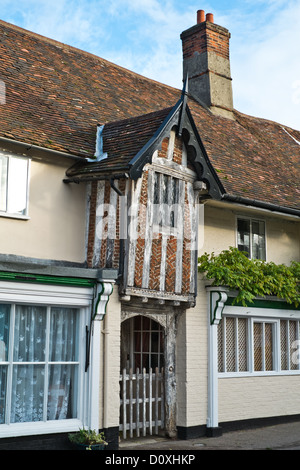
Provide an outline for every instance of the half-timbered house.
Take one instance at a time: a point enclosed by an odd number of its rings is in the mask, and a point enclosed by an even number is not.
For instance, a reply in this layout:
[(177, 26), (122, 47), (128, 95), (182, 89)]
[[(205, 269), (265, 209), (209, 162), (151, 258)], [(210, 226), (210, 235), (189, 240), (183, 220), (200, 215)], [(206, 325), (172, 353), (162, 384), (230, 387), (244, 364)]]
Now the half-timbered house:
[(300, 367), (292, 361), (292, 342), (299, 340), (300, 310), (278, 298), (259, 299), (247, 307), (233, 306), (234, 292), (210, 287), (197, 272), (197, 257), (204, 252), (218, 252), (231, 246), (248, 251), (250, 257), (287, 264), (300, 260), (299, 190), (300, 133), (280, 124), (247, 116), (233, 109), (228, 30), (214, 23), (212, 15), (199, 11), (196, 25), (182, 33), (183, 53), (183, 90), (178, 90), (145, 78), (92, 55), (0, 21), (0, 79), (3, 84), (0, 105), (0, 241), (0, 448), (20, 447), (22, 441), (34, 447), (42, 439), (46, 448), (67, 446), (66, 434), (83, 426), (104, 430), (111, 448), (117, 448), (119, 440), (149, 434), (163, 433), (185, 439), (208, 433), (213, 436), (230, 425), (268, 419), (296, 419), (300, 413), (299, 389)]

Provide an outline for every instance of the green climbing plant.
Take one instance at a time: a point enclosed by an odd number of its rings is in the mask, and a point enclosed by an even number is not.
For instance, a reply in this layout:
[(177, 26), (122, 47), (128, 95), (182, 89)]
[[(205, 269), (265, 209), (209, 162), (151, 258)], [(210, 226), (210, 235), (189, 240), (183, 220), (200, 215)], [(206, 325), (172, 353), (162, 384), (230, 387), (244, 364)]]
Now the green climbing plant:
[(206, 279), (213, 280), (212, 286), (227, 286), (230, 290), (234, 290), (238, 292), (235, 303), (241, 303), (245, 306), (258, 297), (273, 296), (283, 299), (297, 307), (300, 303), (300, 262), (294, 262), (289, 266), (248, 258), (245, 253), (241, 252), (236, 248), (231, 247), (227, 250), (223, 250), (219, 255), (204, 253), (198, 260), (198, 271), (203, 273)]

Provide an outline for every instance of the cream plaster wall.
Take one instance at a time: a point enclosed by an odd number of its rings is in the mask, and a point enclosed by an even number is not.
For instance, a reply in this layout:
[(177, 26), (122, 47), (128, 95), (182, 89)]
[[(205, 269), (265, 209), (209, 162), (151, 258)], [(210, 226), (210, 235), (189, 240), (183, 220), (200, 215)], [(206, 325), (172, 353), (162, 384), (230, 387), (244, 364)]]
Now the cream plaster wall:
[(35, 258), (70, 261), (75, 262), (85, 262), (85, 247), (86, 187), (84, 183), (79, 185), (63, 183), (66, 169), (72, 164), (68, 161), (66, 166), (60, 166), (36, 161), (32, 161), (30, 171), (29, 198), (29, 208), (28, 212), (29, 220), (24, 220), (4, 217), (0, 217), (0, 245), (2, 254), (11, 254)]
[[(223, 250), (231, 246), (236, 246), (236, 220), (238, 216), (250, 217), (266, 221), (266, 245), (267, 261), (272, 261), (276, 263), (290, 264), (291, 260), (300, 261), (300, 222), (288, 217), (281, 217), (273, 215), (266, 211), (256, 211), (244, 208), (229, 208), (228, 205), (220, 206), (214, 206), (207, 204), (204, 207), (204, 235), (199, 237), (199, 254), (205, 252), (217, 254)], [(203, 231), (202, 226), (199, 231)]]
[(225, 378), (219, 379), (219, 422), (232, 421), (265, 417), (299, 414), (300, 404), (300, 396), (299, 392), (300, 382), (300, 376), (283, 376), (272, 376), (233, 378)]
[(300, 237), (299, 232), (300, 224), (296, 222), (287, 220), (281, 220), (274, 218), (268, 218), (266, 222), (267, 238), (267, 260), (279, 263), (290, 264), (291, 261), (300, 261)]
[[(204, 235), (199, 237), (199, 253), (200, 255), (205, 252), (218, 254), (219, 253), (230, 246), (235, 246), (236, 242), (235, 229), (235, 215), (231, 210), (210, 206), (207, 203), (202, 209), (204, 211)], [(203, 230), (201, 227), (200, 230)]]

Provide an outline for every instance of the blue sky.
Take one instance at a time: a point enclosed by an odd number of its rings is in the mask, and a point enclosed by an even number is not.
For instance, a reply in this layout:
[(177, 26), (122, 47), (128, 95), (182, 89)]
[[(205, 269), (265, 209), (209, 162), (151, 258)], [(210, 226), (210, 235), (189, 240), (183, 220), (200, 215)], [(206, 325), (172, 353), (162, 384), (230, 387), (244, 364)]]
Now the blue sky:
[(214, 14), (215, 23), (228, 28), (231, 33), (230, 49), (234, 104), (235, 108), (244, 113), (273, 120), (294, 128), (300, 130), (300, 0), (209, 0), (132, 0), (128, 2), (123, 0), (35, 0), (0, 0), (0, 19), (17, 25), (87, 51), (148, 77), (178, 88), (182, 88), (182, 57), (180, 33), (196, 23), (196, 13), (199, 8)]

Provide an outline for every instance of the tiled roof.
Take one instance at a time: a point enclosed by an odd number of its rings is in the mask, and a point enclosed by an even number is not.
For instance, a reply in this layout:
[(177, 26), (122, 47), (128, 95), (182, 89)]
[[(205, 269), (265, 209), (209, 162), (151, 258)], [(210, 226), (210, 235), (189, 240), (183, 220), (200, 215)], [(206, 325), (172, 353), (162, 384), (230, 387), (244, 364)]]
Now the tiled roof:
[(102, 124), (155, 111), (174, 104), (180, 96), (180, 91), (138, 75), (93, 55), (40, 36), (0, 21), (0, 79), (6, 84), (6, 105), (0, 105), (0, 128), (1, 136), (86, 157), (94, 155), (96, 130), (98, 122)]
[[(135, 155), (139, 146), (146, 142), (168, 111), (180, 99), (181, 91), (138, 75), (93, 55), (40, 36), (0, 21), (0, 78), (6, 85), (6, 105), (0, 105), (0, 136), (89, 158), (94, 155), (97, 123), (104, 124), (105, 150), (110, 155), (101, 165), (123, 164)], [(213, 115), (190, 97), (189, 107), (208, 155), (227, 193), (245, 198), (259, 200), (285, 207), (300, 209), (300, 132), (273, 122), (248, 116), (235, 111), (235, 121)]]
[(236, 120), (234, 121), (210, 115), (203, 119), (203, 112), (197, 103), (189, 102), (189, 106), (208, 155), (227, 193), (250, 199), (261, 200), (276, 205), (300, 209), (300, 132), (274, 122), (245, 115), (237, 111), (234, 112)]
[(126, 171), (131, 160), (144, 146), (152, 137), (171, 111), (172, 107), (135, 117), (109, 123), (104, 126), (102, 137), (103, 139), (103, 153), (107, 153), (107, 158), (94, 163), (94, 162), (82, 164), (80, 163), (76, 164), (67, 172), (68, 176), (79, 174), (83, 174), (87, 175), (91, 173), (113, 171)]

